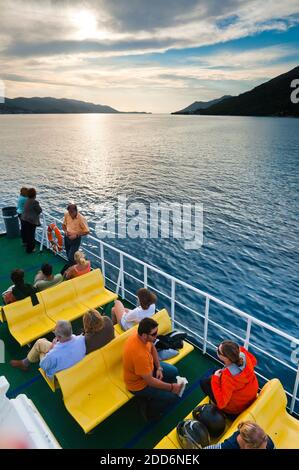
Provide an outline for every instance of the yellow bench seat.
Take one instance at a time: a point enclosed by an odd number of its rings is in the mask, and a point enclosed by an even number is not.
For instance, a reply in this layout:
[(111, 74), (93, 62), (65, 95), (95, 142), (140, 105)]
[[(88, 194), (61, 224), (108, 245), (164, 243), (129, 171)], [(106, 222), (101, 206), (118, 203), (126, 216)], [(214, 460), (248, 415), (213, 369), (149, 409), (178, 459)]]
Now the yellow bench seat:
[(3, 307), (4, 315), (5, 315), (10, 332), (20, 345), (23, 346), (30, 343), (34, 340), (54, 330), (55, 326), (55, 322), (47, 316), (44, 306), (38, 294), (39, 304), (35, 306), (32, 305), (31, 298), (29, 297), (15, 303), (8, 304), (7, 306)]
[[(279, 379), (273, 379), (265, 384), (254, 403), (251, 405), (232, 422), (228, 421), (225, 432), (214, 442), (222, 442), (227, 439), (238, 430), (238, 425), (242, 422), (249, 420), (255, 422), (264, 429), (264, 430), (271, 438), (278, 449), (299, 449), (299, 420), (291, 416), (286, 410), (287, 398)], [(157, 444), (155, 448), (162, 448), (166, 449), (175, 447), (179, 449), (181, 448), (177, 438), (176, 429), (175, 428)], [(209, 401), (208, 396), (199, 403), (201, 405)], [(191, 412), (185, 419), (191, 419), (193, 413)]]
[(69, 412), (80, 425), (86, 434), (98, 424), (128, 401), (128, 396), (110, 381), (108, 373), (103, 357), (101, 348), (86, 356), (82, 361), (70, 368), (55, 374), (62, 391), (65, 405)]
[[(133, 397), (133, 395), (126, 388), (123, 376), (123, 366), (122, 357), (125, 344), (129, 336), (136, 331), (137, 325), (123, 334), (118, 336), (109, 343), (100, 349), (89, 354), (79, 363), (68, 369), (57, 373), (56, 377), (61, 389), (65, 405), (69, 412), (82, 428), (87, 433)], [(170, 317), (165, 309), (155, 314), (155, 318), (159, 325), (159, 334), (165, 334), (171, 326)], [(182, 353), (172, 358), (173, 363), (179, 362)], [(184, 355), (192, 350), (194, 346), (190, 345), (184, 351)]]
[(104, 279), (100, 269), (96, 269), (82, 276), (80, 276), (71, 280), (72, 284), (81, 303), (85, 305), (89, 309), (101, 307), (117, 299), (117, 294), (106, 289), (104, 285)]
[(40, 292), (39, 295), (44, 305), (47, 316), (56, 323), (59, 320), (65, 320), (72, 321), (82, 316), (87, 310), (86, 305), (81, 302), (81, 299), (78, 298), (74, 287), (71, 281), (66, 281)]

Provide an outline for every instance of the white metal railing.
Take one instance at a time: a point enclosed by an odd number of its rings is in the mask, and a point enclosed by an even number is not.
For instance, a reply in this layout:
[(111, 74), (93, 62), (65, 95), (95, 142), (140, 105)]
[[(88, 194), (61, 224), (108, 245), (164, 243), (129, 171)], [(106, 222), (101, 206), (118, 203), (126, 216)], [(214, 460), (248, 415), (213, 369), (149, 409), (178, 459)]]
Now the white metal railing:
[[(199, 289), (169, 274), (164, 272), (158, 268), (143, 261), (89, 234), (88, 240), (92, 240), (99, 248), (99, 253), (90, 250), (86, 242), (82, 242), (85, 251), (94, 257), (101, 268), (105, 281), (108, 281), (115, 285), (116, 292), (120, 294), (123, 299), (126, 299), (126, 292), (136, 299), (135, 293), (127, 289), (125, 285), (125, 276), (130, 277), (139, 282), (145, 287), (151, 288), (165, 297), (170, 301), (172, 326), (177, 325), (189, 332), (201, 345), (203, 353), (207, 354), (216, 359), (214, 355), (207, 352), (207, 346), (214, 348), (218, 347), (209, 339), (209, 328), (211, 325), (233, 336), (243, 343), (245, 349), (251, 346), (267, 357), (282, 365), (294, 374), (294, 384), (291, 392), (285, 390), (291, 401), (289, 408), (292, 413), (295, 408), (296, 402), (299, 402), (299, 398), (297, 398), (299, 385), (299, 363), (296, 368), (291, 364), (272, 354), (255, 344), (252, 332), (252, 326), (255, 325), (268, 331), (281, 338), (285, 339), (294, 345), (299, 347), (299, 339), (296, 338), (248, 314), (237, 308), (222, 301), (214, 296)], [(210, 308), (212, 302), (228, 310), (238, 318), (242, 318), (247, 326), (243, 337), (210, 318)], [(176, 297), (176, 286), (181, 286), (194, 294), (198, 297), (204, 298), (205, 302), (205, 309), (203, 314), (195, 310), (189, 306), (181, 303)], [(201, 318), (204, 323), (203, 336), (197, 332), (190, 328), (189, 322), (185, 322), (179, 321), (176, 317), (176, 305), (184, 308), (196, 318)], [(54, 221), (59, 226), (61, 226), (61, 221), (44, 211), (42, 215), (42, 230), (37, 231), (37, 238), (40, 243), (41, 250), (44, 243), (49, 248), (46, 232), (48, 224)], [(149, 272), (158, 274), (170, 282), (170, 295), (165, 294), (153, 286), (149, 285), (148, 278)], [(137, 278), (125, 270), (125, 259), (135, 263), (143, 269), (143, 279)], [(105, 259), (105, 248), (110, 251), (116, 253), (119, 258), (119, 266)], [(118, 274), (117, 283), (107, 276), (107, 271), (108, 267), (117, 270)], [(258, 375), (265, 380), (269, 380), (271, 377), (265, 377), (258, 372)], [(65, 254), (59, 254), (65, 258)], [(0, 206), (4, 205), (1, 200)]]

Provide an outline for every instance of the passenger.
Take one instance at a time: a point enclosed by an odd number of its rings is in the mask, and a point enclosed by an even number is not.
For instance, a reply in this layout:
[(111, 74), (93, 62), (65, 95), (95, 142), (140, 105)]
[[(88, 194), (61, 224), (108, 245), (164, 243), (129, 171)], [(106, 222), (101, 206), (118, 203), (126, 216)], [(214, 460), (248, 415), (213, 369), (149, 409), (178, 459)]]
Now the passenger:
[(27, 193), (28, 199), (25, 204), (23, 212), (21, 218), (23, 225), (23, 229), (24, 239), (26, 246), (26, 253), (32, 253), (35, 249), (35, 235), (36, 227), (40, 225), (40, 220), (39, 216), (42, 211), (38, 201), (36, 199), (36, 191), (34, 188), (30, 188)]
[(51, 380), (55, 374), (60, 371), (70, 367), (82, 360), (86, 352), (85, 340), (83, 335), (76, 336), (72, 334), (72, 326), (69, 321), (59, 320), (57, 323), (54, 331), (55, 337), (52, 343), (46, 339), (42, 338), (37, 340), (25, 359), (21, 360), (14, 360), (10, 361), (11, 366), (25, 371), (29, 371), (31, 363), (36, 363), (40, 361), (40, 366)]
[(67, 208), (67, 212), (65, 213), (62, 228), (65, 232), (65, 236), (64, 240), (66, 253), (69, 261), (68, 265), (70, 266), (74, 264), (74, 255), (79, 249), (81, 241), (81, 237), (87, 235), (89, 232), (89, 228), (86, 219), (79, 213), (76, 204), (69, 204)]
[(106, 316), (102, 316), (96, 309), (91, 309), (84, 315), (83, 319), (84, 333), (86, 345), (86, 354), (96, 350), (104, 346), (112, 340), (115, 336), (114, 328), (112, 322), (110, 318)]
[(88, 273), (91, 269), (90, 261), (87, 261), (83, 252), (79, 251), (76, 251), (74, 255), (75, 264), (69, 267), (64, 273), (64, 279), (68, 280)]
[(3, 295), (4, 300), (6, 304), (21, 300), (25, 298), (30, 296), (32, 301), (33, 306), (39, 304), (36, 294), (36, 289), (30, 284), (24, 282), (24, 271), (20, 269), (16, 269), (11, 272), (11, 279), (14, 285), (6, 291)]
[(258, 381), (254, 371), (254, 368), (257, 363), (255, 356), (247, 351), (246, 349), (231, 341), (223, 341), (219, 346), (217, 352), (218, 357), (224, 364), (224, 368), (217, 370), (213, 369), (206, 372), (200, 381), (201, 388), (222, 411), (234, 417), (246, 409), (256, 398), (258, 390)]
[(208, 446), (203, 449), (274, 449), (275, 446), (270, 436), (268, 436), (260, 426), (254, 422), (247, 421), (241, 422), (238, 426), (238, 430), (230, 437), (223, 442)]
[(156, 340), (158, 332), (158, 323), (151, 318), (144, 318), (139, 324), (138, 331), (133, 333), (127, 340), (124, 348), (123, 357), (124, 379), (127, 389), (133, 393), (136, 397), (140, 397), (146, 399), (148, 410), (147, 419), (158, 419), (169, 405), (173, 405), (179, 401), (179, 395), (183, 385), (176, 382), (176, 378), (178, 371), (175, 366), (159, 361), (157, 351), (153, 343)]
[(145, 288), (142, 288), (137, 291), (137, 295), (139, 302), (139, 306), (132, 310), (125, 308), (121, 301), (117, 300), (116, 299), (115, 304), (111, 311), (112, 315), (112, 320), (114, 324), (119, 323), (122, 329), (125, 331), (129, 329), (136, 324), (138, 324), (143, 318), (150, 317), (155, 313), (157, 298), (155, 294)]
[(21, 227), (21, 236), (23, 244), (24, 246), (26, 243), (26, 241), (24, 236), (23, 221), (22, 222), (21, 216), (23, 213), (25, 204), (28, 199), (28, 188), (24, 187), (22, 187), (20, 191), (20, 194), (18, 198), (17, 205), (17, 213), (20, 221)]
[(48, 264), (49, 263), (45, 263), (41, 266), (41, 270), (36, 274), (34, 281), (34, 287), (38, 290), (36, 291), (41, 291), (46, 289), (59, 283), (63, 281), (63, 277), (60, 273), (55, 275), (52, 274), (53, 269), (52, 265)]

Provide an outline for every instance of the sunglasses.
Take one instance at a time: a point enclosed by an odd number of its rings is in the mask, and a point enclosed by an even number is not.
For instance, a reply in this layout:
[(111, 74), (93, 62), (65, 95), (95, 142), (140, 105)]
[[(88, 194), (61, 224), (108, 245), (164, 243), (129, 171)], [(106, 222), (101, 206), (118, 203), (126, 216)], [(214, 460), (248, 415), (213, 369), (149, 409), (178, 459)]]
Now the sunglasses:
[(147, 334), (150, 336), (155, 337), (158, 335), (158, 330), (154, 331), (156, 332), (151, 333)]

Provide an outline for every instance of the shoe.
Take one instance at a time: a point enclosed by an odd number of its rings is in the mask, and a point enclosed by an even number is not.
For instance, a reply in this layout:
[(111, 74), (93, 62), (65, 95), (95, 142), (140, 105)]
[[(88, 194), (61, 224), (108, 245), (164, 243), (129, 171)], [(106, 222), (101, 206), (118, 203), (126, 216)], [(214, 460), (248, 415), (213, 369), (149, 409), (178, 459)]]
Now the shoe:
[(23, 371), (29, 371), (29, 366), (26, 366), (23, 362), (22, 360), (11, 360), (10, 363), (11, 366), (15, 368), (17, 368)]

